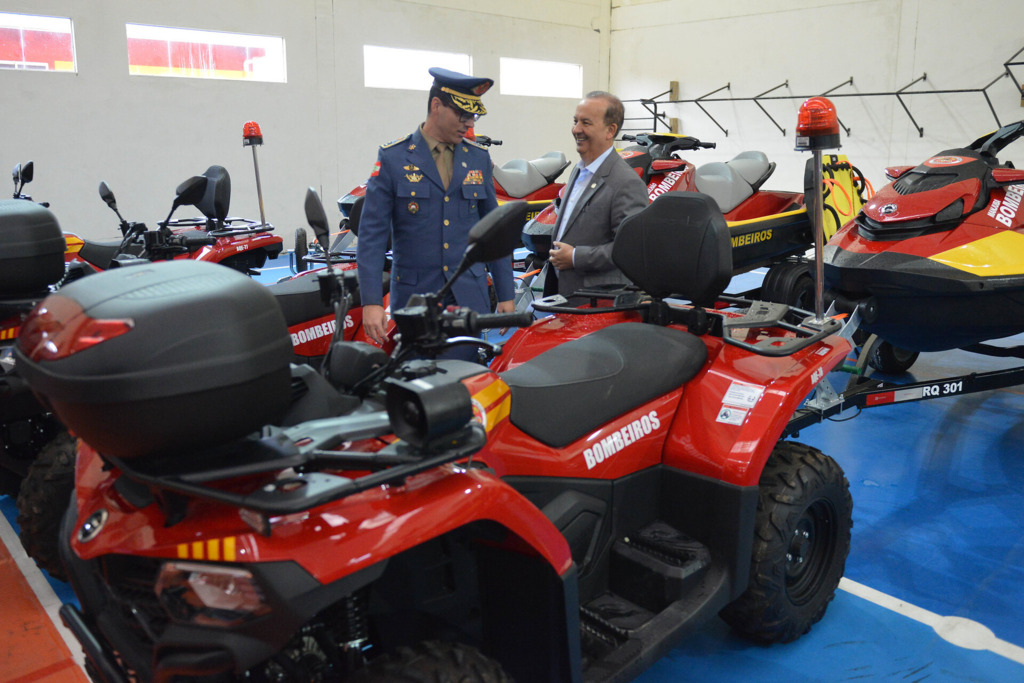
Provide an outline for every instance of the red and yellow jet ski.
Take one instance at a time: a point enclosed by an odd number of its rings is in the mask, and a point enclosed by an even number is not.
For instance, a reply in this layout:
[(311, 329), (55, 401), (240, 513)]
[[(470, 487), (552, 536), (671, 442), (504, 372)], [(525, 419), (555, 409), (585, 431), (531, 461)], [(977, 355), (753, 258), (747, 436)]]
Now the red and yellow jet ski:
[(1003, 127), (962, 148), (946, 150), (918, 165), (890, 168), (885, 171), (892, 182), (877, 192), (857, 216), (830, 239), (824, 250), (824, 280), (841, 310), (861, 310), (860, 328), (908, 351), (936, 351), (959, 348), (1024, 332), (1024, 171), (997, 159), (998, 152), (1024, 134), (1024, 120)]

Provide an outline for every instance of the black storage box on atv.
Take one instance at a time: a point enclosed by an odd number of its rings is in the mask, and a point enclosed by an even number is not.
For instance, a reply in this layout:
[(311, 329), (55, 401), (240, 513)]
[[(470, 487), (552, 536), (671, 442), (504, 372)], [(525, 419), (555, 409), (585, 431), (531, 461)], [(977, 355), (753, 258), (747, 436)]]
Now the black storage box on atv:
[(48, 209), (31, 201), (11, 199), (0, 201), (0, 298), (8, 298), (34, 294), (46, 290), (47, 286), (60, 280), (64, 273), (65, 240), (56, 218)]
[[(244, 435), (281, 418), (289, 402), (292, 347), (283, 317), (271, 294), (264, 287), (237, 271), (215, 264), (184, 260), (118, 268), (74, 282), (44, 300), (24, 324), (17, 353), (18, 368), (71, 431), (101, 452), (121, 459), (169, 455), (179, 450), (211, 447)], [(73, 339), (87, 329), (87, 343), (73, 346)]]

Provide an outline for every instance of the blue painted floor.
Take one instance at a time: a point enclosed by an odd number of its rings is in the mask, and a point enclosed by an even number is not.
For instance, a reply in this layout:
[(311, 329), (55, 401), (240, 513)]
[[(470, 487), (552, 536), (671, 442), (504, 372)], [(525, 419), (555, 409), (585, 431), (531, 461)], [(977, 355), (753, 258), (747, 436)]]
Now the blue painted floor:
[[(795, 440), (814, 446), (835, 458), (846, 472), (854, 502), (854, 526), (845, 579), (882, 593), (920, 621), (841, 589), (821, 622), (797, 642), (765, 648), (737, 638), (720, 620), (688, 641), (636, 680), (647, 683), (687, 680), (742, 681), (1024, 681), (1024, 386), (988, 392), (870, 408), (855, 416), (854, 410), (803, 431)], [(953, 351), (923, 355), (900, 381), (920, 381), (1016, 366), (1024, 362)], [(945, 625), (963, 628), (958, 642), (968, 641), (975, 648), (992, 646), (999, 652), (958, 646), (940, 637), (931, 625), (946, 616)], [(995, 343), (1005, 346), (1024, 345), (1023, 335)], [(835, 372), (831, 377), (837, 387), (845, 386), (846, 376)]]
[[(845, 580), (823, 620), (797, 642), (764, 648), (741, 640), (717, 619), (637, 679), (642, 683), (689, 681), (946, 681), (1000, 682), (1024, 681), (1024, 387), (878, 407), (808, 428), (796, 438), (833, 456), (846, 471), (854, 502), (854, 529)], [(957, 351), (922, 355), (905, 379), (929, 379), (1016, 365), (1012, 360), (988, 358)], [(271, 282), (290, 273), (287, 266), (265, 269), (263, 281)], [(4, 514), (13, 522), (12, 503), (0, 497)], [(1023, 336), (1000, 342), (1005, 345), (1024, 344)], [(64, 584), (54, 583), (62, 596), (69, 596)], [(845, 383), (844, 376), (833, 374), (836, 383)]]

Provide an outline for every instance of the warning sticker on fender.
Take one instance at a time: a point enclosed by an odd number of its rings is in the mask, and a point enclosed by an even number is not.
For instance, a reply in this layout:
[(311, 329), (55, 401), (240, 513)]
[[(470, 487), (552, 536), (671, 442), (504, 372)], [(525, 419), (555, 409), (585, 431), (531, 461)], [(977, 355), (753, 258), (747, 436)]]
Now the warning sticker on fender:
[(722, 405), (716, 420), (717, 422), (741, 426), (747, 415), (747, 410), (731, 406)]
[(733, 381), (722, 400), (723, 405), (735, 406), (743, 408), (752, 408), (764, 392), (764, 387)]
[(716, 419), (717, 422), (739, 426), (743, 424), (750, 409), (754, 407), (764, 392), (764, 387), (733, 381), (723, 397), (721, 406)]

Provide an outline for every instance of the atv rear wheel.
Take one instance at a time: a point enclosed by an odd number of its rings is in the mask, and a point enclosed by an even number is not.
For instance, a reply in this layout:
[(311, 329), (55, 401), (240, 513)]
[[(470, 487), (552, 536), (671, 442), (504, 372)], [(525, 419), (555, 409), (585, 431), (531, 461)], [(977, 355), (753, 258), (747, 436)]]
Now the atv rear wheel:
[(790, 642), (809, 631), (812, 625), (821, 619), (843, 574), (850, 545), (852, 521), (852, 500), (844, 473), (837, 463), (817, 449), (799, 443), (783, 441), (777, 444), (761, 475), (750, 579), (747, 591), (719, 614), (727, 623), (745, 636), (762, 643)]
[(499, 663), (485, 656), (476, 649), (462, 644), (437, 641), (425, 641), (413, 647), (402, 647), (393, 652), (375, 659), (349, 679), (350, 683), (382, 683), (386, 682), (429, 683), (444, 683), (449, 681), (461, 683), (511, 683), (512, 679), (506, 674)]
[(44, 446), (29, 468), (28, 473), (22, 483), (17, 500), (18, 515), (17, 520), (20, 527), (19, 538), (27, 553), (39, 567), (48, 571), (51, 576), (59, 580), (66, 580), (66, 573), (59, 557), (58, 542), (60, 525), (74, 490), (74, 477), (76, 450), (76, 440), (65, 430)]
[(302, 273), (306, 270), (308, 265), (304, 258), (308, 253), (308, 237), (306, 231), (302, 228), (297, 228), (295, 235), (295, 243), (294, 250), (295, 266), (296, 272)]
[(919, 356), (919, 352), (914, 352), (894, 346), (888, 342), (879, 340), (872, 350), (868, 360), (868, 365), (881, 372), (892, 374), (901, 374), (907, 371), (912, 366)]

